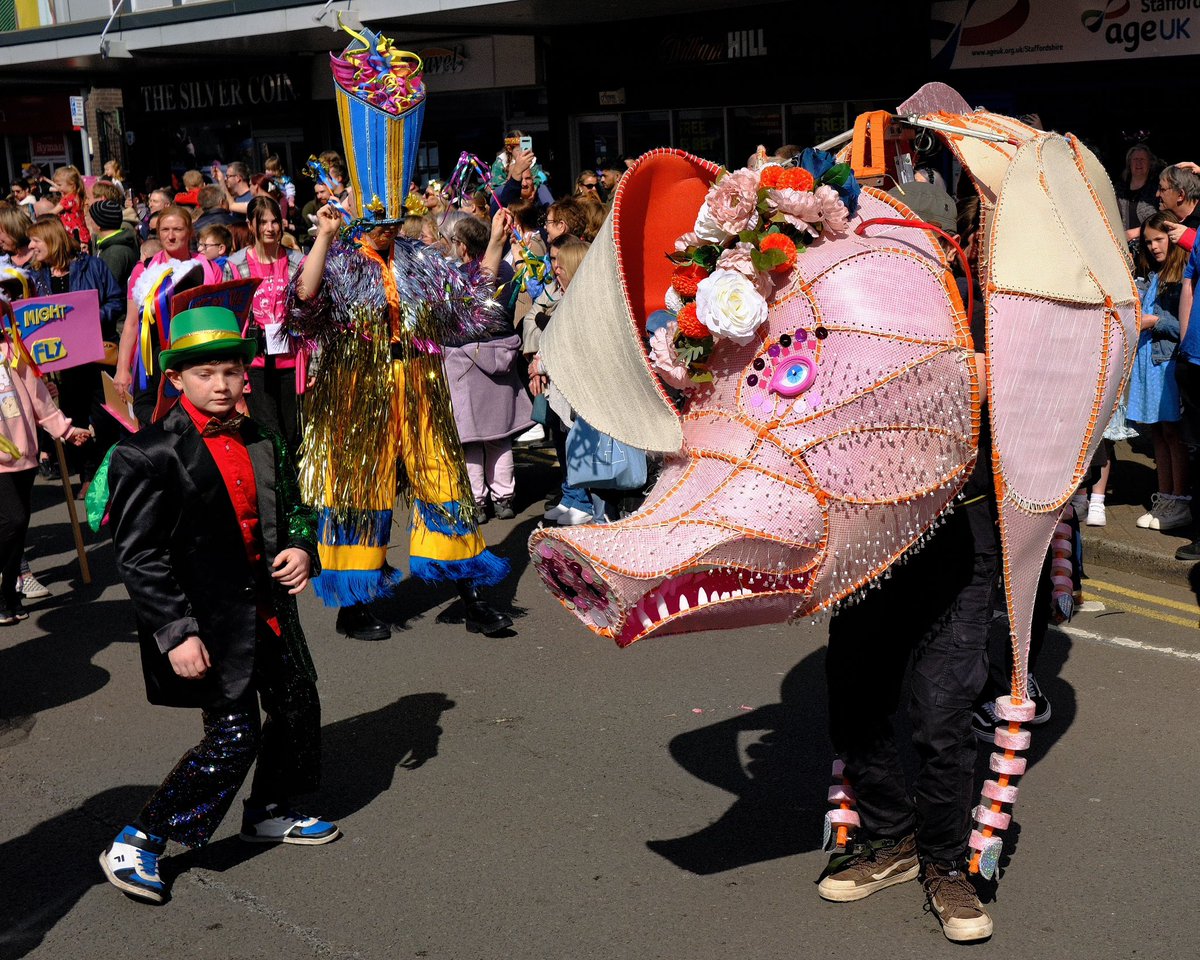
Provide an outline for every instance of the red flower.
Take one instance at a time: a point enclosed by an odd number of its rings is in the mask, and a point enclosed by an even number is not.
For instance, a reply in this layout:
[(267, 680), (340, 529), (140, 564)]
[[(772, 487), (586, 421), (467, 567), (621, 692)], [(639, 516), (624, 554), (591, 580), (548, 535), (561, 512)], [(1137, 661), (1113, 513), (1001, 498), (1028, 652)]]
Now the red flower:
[(780, 178), (779, 188), (792, 189), (800, 191), (812, 191), (815, 184), (813, 176), (809, 171), (798, 167), (784, 169)]
[(692, 298), (696, 296), (698, 284), (708, 276), (708, 272), (699, 264), (691, 263), (676, 268), (672, 274), (672, 286), (679, 295), (684, 298)]
[(797, 250), (794, 242), (784, 234), (776, 232), (764, 236), (759, 244), (760, 251), (765, 253), (771, 250), (778, 250), (782, 252), (785, 258), (783, 262), (771, 268), (771, 272), (782, 272), (790, 270), (796, 264)]
[(780, 187), (780, 182), (784, 173), (784, 168), (776, 164), (772, 164), (763, 168), (760, 175), (760, 188), (765, 189), (774, 189)]
[(703, 339), (711, 334), (708, 329), (699, 319), (694, 301), (685, 305), (679, 312), (676, 318), (679, 332), (692, 339)]

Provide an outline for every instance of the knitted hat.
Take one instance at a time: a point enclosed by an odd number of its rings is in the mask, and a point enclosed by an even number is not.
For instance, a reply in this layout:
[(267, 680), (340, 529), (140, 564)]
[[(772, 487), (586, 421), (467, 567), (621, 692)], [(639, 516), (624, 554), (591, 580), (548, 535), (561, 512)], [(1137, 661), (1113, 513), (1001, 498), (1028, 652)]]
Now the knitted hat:
[(255, 357), (257, 350), (256, 342), (242, 337), (237, 317), (232, 310), (223, 307), (207, 306), (189, 309), (176, 314), (171, 321), (171, 348), (161, 351), (160, 362), (162, 369), (179, 369), (179, 364), (187, 362), (201, 362), (217, 358), (239, 357), (248, 363)]
[(98, 228), (103, 231), (120, 229), (122, 221), (122, 207), (116, 200), (108, 199), (97, 199), (92, 202), (89, 208), (90, 216)]

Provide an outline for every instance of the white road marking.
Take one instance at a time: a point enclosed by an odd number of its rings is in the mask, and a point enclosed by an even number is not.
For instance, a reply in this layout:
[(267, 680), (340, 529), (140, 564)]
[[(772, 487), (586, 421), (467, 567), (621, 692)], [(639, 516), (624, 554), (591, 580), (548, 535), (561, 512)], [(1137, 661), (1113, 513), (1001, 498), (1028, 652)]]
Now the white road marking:
[(1071, 626), (1060, 625), (1054, 628), (1071, 637), (1148, 652), (1163, 654), (1186, 660), (1196, 661), (1200, 662), (1200, 652), (1194, 652), (1168, 647), (1153, 645), (1129, 638), (1112, 636), (1108, 636)]

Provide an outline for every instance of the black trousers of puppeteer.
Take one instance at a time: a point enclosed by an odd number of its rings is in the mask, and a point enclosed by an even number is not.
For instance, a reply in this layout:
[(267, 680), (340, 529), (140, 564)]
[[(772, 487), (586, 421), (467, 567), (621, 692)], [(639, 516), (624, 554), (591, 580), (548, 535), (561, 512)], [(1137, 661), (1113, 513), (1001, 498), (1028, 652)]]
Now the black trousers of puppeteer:
[[(871, 838), (899, 838), (916, 830), (918, 849), (923, 859), (955, 864), (965, 858), (974, 796), (975, 739), (971, 727), (971, 710), (988, 674), (987, 639), (997, 588), (999, 545), (992, 497), (955, 509), (925, 548), (901, 565), (860, 603), (837, 613), (831, 620), (827, 667), (831, 737), (835, 749), (844, 761), (865, 833)], [(906, 785), (893, 727), (906, 666), (911, 661), (911, 693), (908, 707), (918, 767), (911, 797)]]
[[(238, 701), (223, 708), (203, 711), (204, 738), (183, 756), (140, 813), (135, 825), (149, 833), (196, 847), (206, 843), (226, 814), (256, 757), (258, 762), (248, 801), (253, 805), (286, 804), (293, 795), (315, 790), (320, 778), (320, 706), (315, 683), (294, 664), (281, 638), (260, 622), (252, 688)], [(260, 723), (259, 700), (267, 719)]]

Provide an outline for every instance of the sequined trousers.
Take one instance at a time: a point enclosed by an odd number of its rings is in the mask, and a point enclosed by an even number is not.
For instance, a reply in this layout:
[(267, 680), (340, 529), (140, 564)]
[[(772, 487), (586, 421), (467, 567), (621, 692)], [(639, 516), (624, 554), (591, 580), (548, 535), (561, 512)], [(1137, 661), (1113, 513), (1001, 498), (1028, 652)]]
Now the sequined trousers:
[[(191, 846), (204, 846), (225, 816), (257, 756), (257, 766), (247, 803), (260, 807), (274, 802), (284, 806), (292, 796), (312, 791), (318, 785), (320, 770), (320, 704), (315, 684), (305, 672), (297, 668), (280, 638), (260, 623), (253, 682), (246, 696), (219, 709), (202, 711), (204, 738), (183, 756), (137, 817), (137, 826), (153, 834)], [(265, 721), (260, 720), (260, 702)]]

